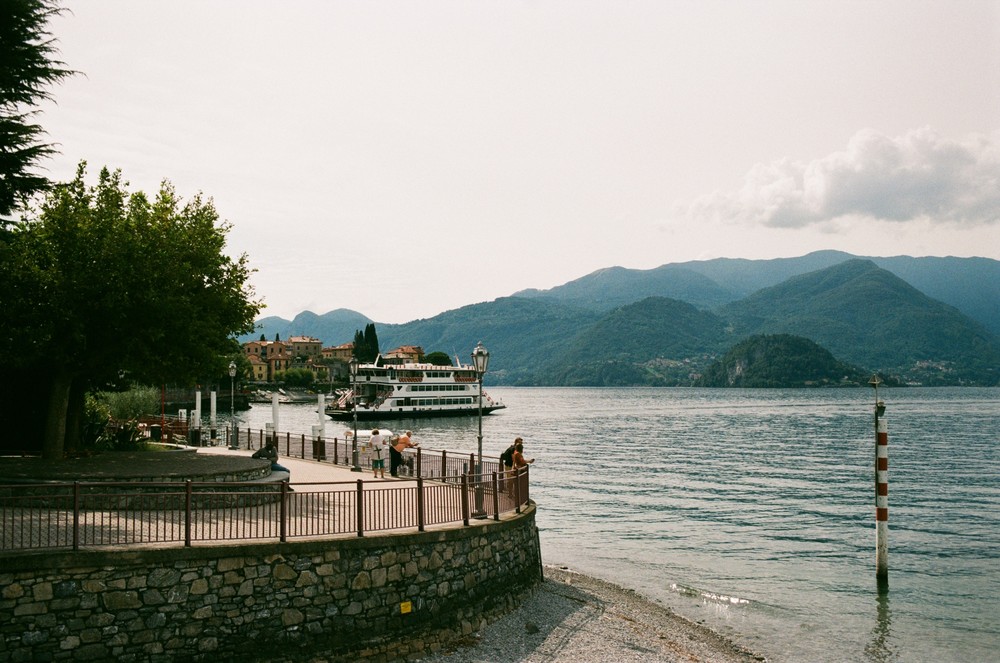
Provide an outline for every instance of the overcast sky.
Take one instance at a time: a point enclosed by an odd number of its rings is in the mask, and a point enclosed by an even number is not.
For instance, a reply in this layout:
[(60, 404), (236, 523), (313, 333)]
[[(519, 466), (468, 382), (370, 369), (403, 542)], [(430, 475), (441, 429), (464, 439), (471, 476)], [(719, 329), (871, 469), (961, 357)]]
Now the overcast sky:
[(652, 268), (667, 263), (719, 257), (775, 258), (834, 248), (862, 255), (1000, 256), (1000, 2), (602, 1), (376, 1), (66, 0), (71, 11), (51, 23), (63, 61), (82, 74), (58, 86), (40, 118), (62, 154), (47, 163), (50, 178), (70, 179), (78, 161), (88, 161), (93, 182), (101, 166), (120, 168), (133, 189), (154, 193), (166, 178), (184, 199), (201, 192), (213, 199), (221, 216), (232, 224), (228, 252), (249, 254), (265, 316), (353, 309), (379, 322), (404, 322), (531, 288), (551, 288), (605, 267)]

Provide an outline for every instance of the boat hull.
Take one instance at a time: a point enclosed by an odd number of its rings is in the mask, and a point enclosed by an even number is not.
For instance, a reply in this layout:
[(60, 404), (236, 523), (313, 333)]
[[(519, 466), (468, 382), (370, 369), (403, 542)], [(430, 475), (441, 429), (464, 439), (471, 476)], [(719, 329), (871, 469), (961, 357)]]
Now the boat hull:
[[(390, 410), (366, 409), (362, 407), (357, 410), (357, 421), (382, 421), (404, 419), (478, 416), (479, 408), (464, 409), (416, 409), (410, 410), (406, 409)], [(326, 408), (325, 412), (332, 420), (349, 422), (354, 420), (354, 411), (332, 408)], [(498, 404), (488, 406), (484, 405), (482, 409), (482, 415), (488, 415), (495, 411), (505, 409), (506, 405)]]

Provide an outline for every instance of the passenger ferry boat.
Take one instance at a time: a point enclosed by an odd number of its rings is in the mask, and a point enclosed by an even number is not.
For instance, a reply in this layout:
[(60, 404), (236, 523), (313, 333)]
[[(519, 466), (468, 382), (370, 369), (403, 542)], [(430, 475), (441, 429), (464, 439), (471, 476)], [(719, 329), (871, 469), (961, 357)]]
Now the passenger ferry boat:
[[(358, 398), (350, 388), (325, 408), (325, 413), (336, 421), (352, 421), (356, 402), (358, 421), (369, 420), (477, 415), (479, 411), (479, 386), (475, 368), (469, 365), (445, 366), (412, 363), (384, 365), (378, 361), (372, 364), (360, 364), (355, 382)], [(488, 414), (506, 407), (503, 402), (482, 391), (482, 414)]]

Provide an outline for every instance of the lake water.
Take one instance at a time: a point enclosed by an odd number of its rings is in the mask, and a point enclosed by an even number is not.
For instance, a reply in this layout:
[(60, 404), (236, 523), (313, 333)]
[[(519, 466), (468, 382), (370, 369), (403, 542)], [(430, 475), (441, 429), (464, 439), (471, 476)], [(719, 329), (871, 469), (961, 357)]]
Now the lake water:
[[(531, 473), (544, 561), (569, 567), (633, 589), (777, 661), (996, 661), (1000, 653), (1000, 389), (881, 389), (889, 435), (889, 593), (878, 595), (875, 579), (873, 392), (869, 390), (757, 390), (518, 388), (493, 387), (486, 390), (504, 400), (509, 409), (483, 419), (484, 455), (497, 456), (518, 435), (525, 438), (526, 456), (538, 459)], [(424, 447), (471, 453), (476, 449), (477, 420), (469, 418), (389, 423), (392, 429), (411, 428)], [(308, 434), (317, 417), (315, 405), (281, 405), (279, 430)], [(260, 429), (271, 420), (271, 405), (259, 405), (241, 416), (241, 425)], [(326, 436), (342, 436), (345, 425), (326, 421)]]

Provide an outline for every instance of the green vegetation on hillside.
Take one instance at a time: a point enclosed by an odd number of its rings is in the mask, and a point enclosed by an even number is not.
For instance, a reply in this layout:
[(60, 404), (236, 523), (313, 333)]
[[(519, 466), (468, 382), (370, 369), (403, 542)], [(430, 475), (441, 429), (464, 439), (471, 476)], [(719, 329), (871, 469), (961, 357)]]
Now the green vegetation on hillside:
[[(569, 386), (619, 386), (626, 385), (675, 386), (689, 384), (699, 362), (692, 365), (692, 359), (706, 358), (719, 350), (726, 338), (725, 323), (712, 313), (700, 311), (690, 304), (661, 297), (649, 297), (637, 303), (615, 309), (580, 334), (559, 353), (550, 358), (536, 373), (535, 384), (555, 384)], [(539, 381), (537, 376), (544, 376), (546, 382)]]
[(865, 260), (851, 260), (823, 270), (795, 277), (722, 308), (720, 314), (732, 323), (737, 336), (785, 333), (803, 336), (820, 344), (845, 361), (871, 369), (885, 370), (920, 384), (996, 384), (1000, 376), (1000, 343), (994, 335), (953, 308), (928, 297), (894, 275)]
[[(800, 258), (769, 261), (723, 260), (684, 264), (685, 269), (629, 270), (618, 268), (603, 270), (559, 288), (472, 305), (402, 325), (379, 325), (386, 347), (409, 344), (442, 349), (468, 363), (472, 347), (480, 340), (491, 350), (489, 384), (546, 385), (689, 385), (717, 358), (739, 341), (755, 335), (787, 334), (806, 338), (868, 373), (879, 371), (898, 376), (910, 385), (1000, 385), (1000, 337), (950, 305), (934, 299), (873, 262), (834, 252), (821, 252)], [(982, 259), (915, 259), (902, 257), (890, 260), (900, 269), (920, 272), (911, 277), (925, 283), (939, 275), (952, 286), (941, 290), (956, 302), (953, 290), (964, 274), (977, 274), (960, 300), (967, 302), (982, 294), (982, 311), (1000, 310), (995, 280), (988, 277), (1000, 268), (1000, 262)], [(773, 284), (710, 312), (700, 302), (641, 294), (656, 290), (687, 291), (690, 297), (713, 296), (762, 283)], [(345, 342), (348, 338), (311, 333), (332, 343)], [(705, 277), (718, 279), (724, 286), (703, 288)], [(604, 307), (608, 302), (633, 299), (609, 310)], [(812, 265), (819, 265), (813, 272), (801, 273)], [(592, 295), (594, 306), (584, 306)], [(668, 287), (674, 275), (679, 283)]]
[(785, 334), (753, 336), (739, 343), (706, 370), (702, 376), (694, 382), (695, 386), (716, 387), (790, 388), (828, 386), (857, 386), (867, 384), (868, 374), (862, 370), (839, 361), (828, 351), (808, 339)]

